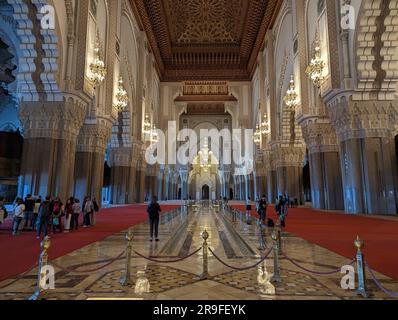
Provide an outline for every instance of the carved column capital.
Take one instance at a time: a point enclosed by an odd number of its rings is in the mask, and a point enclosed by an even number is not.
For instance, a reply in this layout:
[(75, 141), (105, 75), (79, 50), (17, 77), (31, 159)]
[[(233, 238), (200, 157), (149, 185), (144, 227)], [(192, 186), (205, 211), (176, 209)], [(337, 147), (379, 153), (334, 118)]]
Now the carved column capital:
[(373, 137), (390, 137), (397, 127), (398, 117), (398, 101), (354, 101), (348, 97), (344, 96), (343, 97), (339, 97), (328, 103), (328, 107), (330, 115), (331, 122), (335, 129), (339, 140), (344, 141), (351, 139), (355, 139)]
[(98, 118), (92, 123), (86, 122), (83, 126), (78, 137), (77, 152), (90, 152), (105, 153), (106, 148), (111, 136), (112, 128), (112, 121), (106, 118)]
[(302, 128), (303, 136), (310, 154), (320, 152), (337, 152), (339, 149), (339, 147), (336, 133), (328, 118), (311, 117), (305, 119), (300, 123)]
[(21, 102), (20, 107), (19, 118), (22, 124), (24, 136), (26, 139), (33, 138), (46, 138), (68, 140), (75, 140), (83, 123), (86, 111), (86, 104), (80, 99), (75, 96), (64, 96), (64, 100), (59, 102)]

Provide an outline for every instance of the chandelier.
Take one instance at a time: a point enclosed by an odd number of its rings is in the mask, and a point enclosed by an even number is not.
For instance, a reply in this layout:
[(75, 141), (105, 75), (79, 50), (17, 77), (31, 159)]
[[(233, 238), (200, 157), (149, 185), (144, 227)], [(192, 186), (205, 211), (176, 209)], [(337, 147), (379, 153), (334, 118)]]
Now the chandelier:
[(151, 132), (151, 142), (154, 143), (158, 143), (159, 141), (159, 135), (157, 131), (157, 129), (155, 125), (153, 125)]
[(143, 133), (146, 134), (150, 134), (151, 132), (151, 124), (150, 119), (148, 114), (145, 114), (145, 119), (143, 125)]
[(256, 129), (255, 133), (254, 131), (253, 139), (254, 143), (259, 145), (261, 142), (261, 136), (262, 132), (261, 132), (259, 124), (257, 124)]
[(90, 71), (89, 80), (93, 83), (94, 87), (95, 88), (103, 82), (107, 73), (105, 66), (105, 64), (101, 57), (101, 46), (98, 32), (97, 34), (96, 41), (94, 49), (94, 56), (92, 62), (91, 62), (89, 67)]
[(314, 45), (315, 55), (306, 70), (306, 73), (316, 87), (320, 88), (321, 84), (324, 79), (323, 75), (322, 74), (325, 67), (325, 62), (322, 60), (321, 55), (321, 51), (319, 38), (318, 33), (317, 33), (315, 37)]
[(263, 135), (269, 134), (270, 132), (270, 124), (269, 122), (267, 113), (265, 113), (264, 116), (263, 121), (261, 125), (261, 131)]
[(286, 93), (285, 98), (284, 96), (284, 101), (287, 106), (290, 107), (294, 108), (297, 105), (298, 101), (298, 95), (295, 88), (294, 76), (292, 74), (291, 78), (289, 88)]
[(117, 108), (118, 112), (122, 112), (126, 107), (128, 105), (128, 101), (129, 101), (128, 95), (123, 85), (123, 81), (121, 75), (118, 82), (118, 87), (116, 95), (116, 101), (115, 108)]
[(209, 151), (208, 143), (207, 139), (206, 141), (205, 139), (203, 148), (199, 151), (200, 161), (200, 166), (206, 173), (210, 167), (211, 168), (212, 165), (211, 164), (210, 158), (213, 153), (210, 149)]

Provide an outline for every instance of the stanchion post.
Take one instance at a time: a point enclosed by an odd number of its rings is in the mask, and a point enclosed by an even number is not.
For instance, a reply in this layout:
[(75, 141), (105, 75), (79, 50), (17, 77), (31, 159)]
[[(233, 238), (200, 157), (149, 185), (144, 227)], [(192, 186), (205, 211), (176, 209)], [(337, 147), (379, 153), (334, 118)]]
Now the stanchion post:
[(280, 218), (278, 218), (275, 226), (275, 229), (278, 235), (278, 240), (279, 254), (282, 250), (282, 225), (281, 225), (282, 223)]
[(355, 246), (357, 249), (357, 253), (356, 257), (357, 263), (358, 287), (357, 291), (357, 295), (361, 295), (364, 298), (368, 298), (369, 296), (366, 290), (366, 275), (364, 269), (364, 256), (362, 252), (362, 249), (364, 245), (364, 241), (359, 238), (359, 236), (357, 236), (357, 238), (354, 242)]
[(47, 235), (41, 243), (41, 253), (39, 257), (38, 274), (37, 285), (37, 289), (35, 293), (28, 299), (31, 300), (38, 300), (43, 298), (46, 296), (47, 292), (45, 288), (44, 284), (46, 280), (46, 273), (44, 267), (47, 265), (48, 261), (48, 250), (51, 245), (51, 243), (50, 239)]
[(264, 250), (266, 249), (264, 241), (264, 232), (265, 228), (263, 228), (261, 223), (260, 219), (257, 219), (257, 222), (259, 230), (259, 250)]
[(279, 260), (279, 234), (275, 229), (272, 234), (273, 243), (273, 247), (274, 255), (273, 253), (274, 259), (274, 271), (273, 275), (271, 279), (271, 282), (276, 283), (280, 283), (281, 281), (280, 273)]
[(208, 270), (208, 248), (207, 239), (210, 237), (206, 229), (202, 234), (203, 244), (203, 272), (201, 276), (200, 277), (201, 280), (205, 280), (208, 279), (209, 275)]
[(131, 274), (130, 265), (131, 267), (131, 259), (132, 247), (133, 233), (131, 229), (129, 229), (126, 235), (127, 244), (126, 249), (126, 256), (125, 271), (124, 276), (121, 277), (119, 283), (123, 286), (128, 286), (132, 285)]

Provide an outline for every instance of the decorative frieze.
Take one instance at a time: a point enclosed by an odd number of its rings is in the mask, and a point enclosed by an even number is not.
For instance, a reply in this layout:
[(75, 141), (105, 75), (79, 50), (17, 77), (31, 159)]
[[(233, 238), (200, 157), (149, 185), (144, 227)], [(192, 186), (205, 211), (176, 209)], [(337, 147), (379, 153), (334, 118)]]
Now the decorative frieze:
[(94, 123), (86, 123), (82, 128), (78, 137), (77, 150), (79, 152), (94, 152), (104, 154), (108, 143), (110, 139), (112, 127), (112, 121), (106, 118), (97, 118)]
[(330, 118), (332, 124), (336, 131), (339, 141), (345, 141), (351, 139), (355, 139), (373, 137), (390, 137), (392, 133), (396, 130), (398, 121), (398, 101), (352, 101), (348, 96), (343, 96), (335, 99), (331, 102), (328, 103)]
[(275, 169), (282, 167), (300, 167), (304, 165), (306, 150), (305, 145), (294, 145), (286, 144), (282, 142), (278, 142), (273, 145), (273, 158), (272, 164)]
[(325, 118), (311, 117), (312, 118), (307, 118), (302, 121), (301, 124), (303, 135), (305, 141), (310, 154), (314, 153), (323, 152), (338, 152), (339, 149), (337, 137), (335, 130), (331, 124), (329, 119)]
[(45, 138), (69, 140), (75, 140), (83, 123), (86, 112), (86, 104), (80, 99), (75, 96), (65, 96), (63, 102), (20, 102), (20, 108), (19, 117), (22, 124), (24, 137), (25, 139), (34, 138)]

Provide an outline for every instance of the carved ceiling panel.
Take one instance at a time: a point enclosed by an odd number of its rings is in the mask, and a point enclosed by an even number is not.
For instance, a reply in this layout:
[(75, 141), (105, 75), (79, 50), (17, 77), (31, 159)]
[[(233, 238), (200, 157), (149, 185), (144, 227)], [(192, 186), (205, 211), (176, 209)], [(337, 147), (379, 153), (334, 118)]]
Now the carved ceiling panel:
[(130, 0), (134, 11), (140, 23), (141, 27), (147, 34), (150, 46), (155, 56), (162, 81), (226, 81), (245, 81), (250, 80), (256, 64), (256, 58), (263, 44), (266, 32), (273, 24), (283, 0)]

